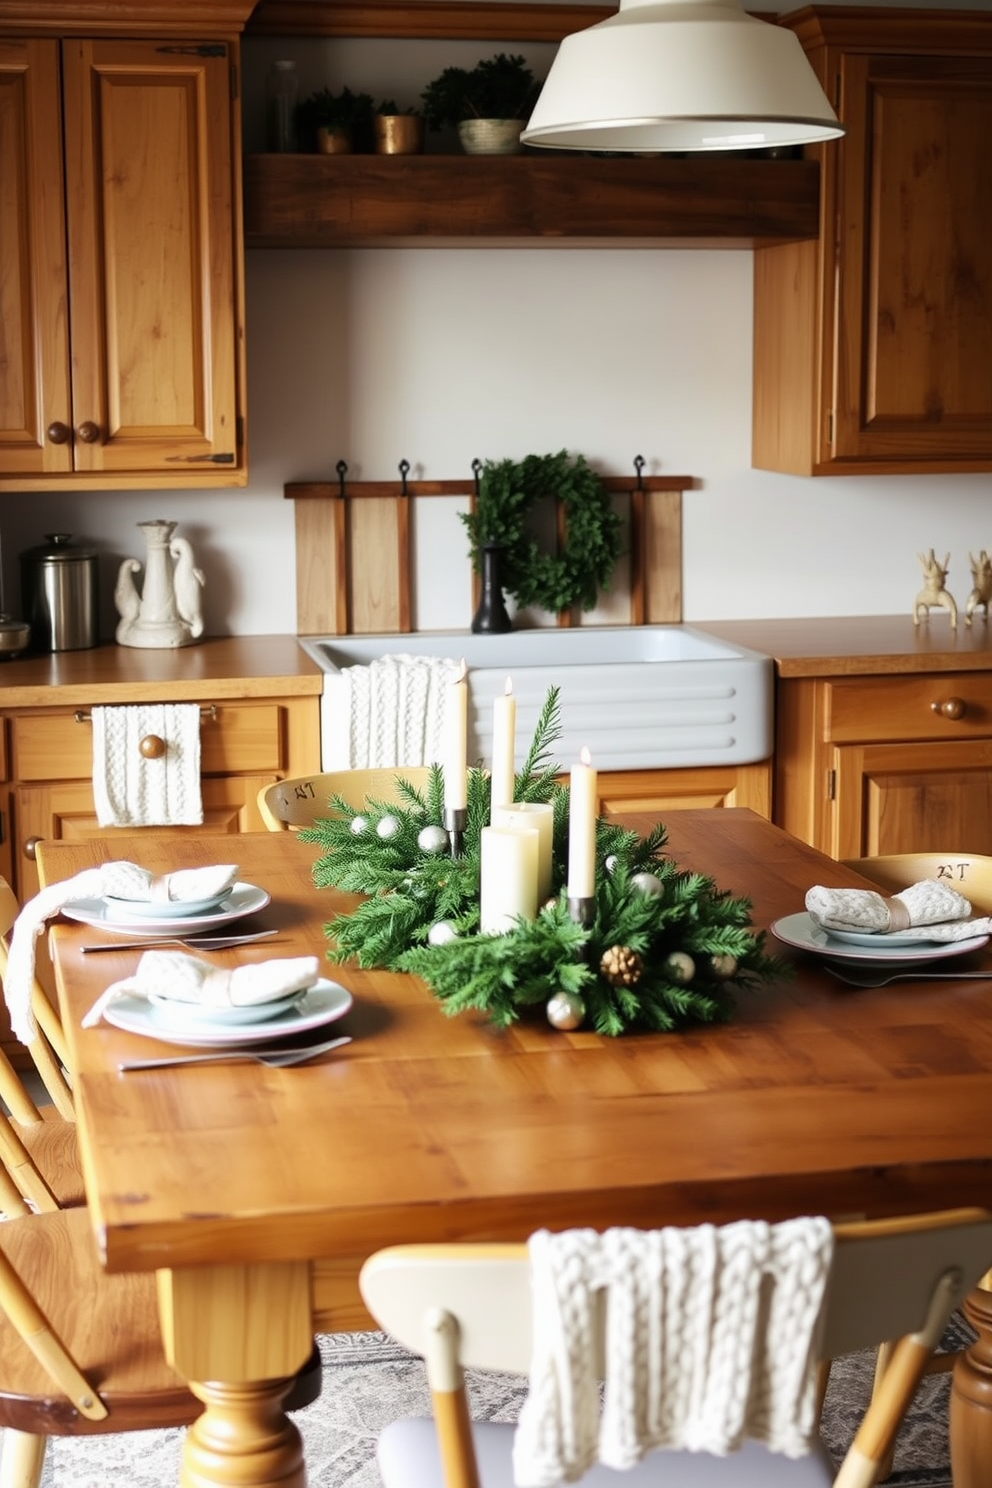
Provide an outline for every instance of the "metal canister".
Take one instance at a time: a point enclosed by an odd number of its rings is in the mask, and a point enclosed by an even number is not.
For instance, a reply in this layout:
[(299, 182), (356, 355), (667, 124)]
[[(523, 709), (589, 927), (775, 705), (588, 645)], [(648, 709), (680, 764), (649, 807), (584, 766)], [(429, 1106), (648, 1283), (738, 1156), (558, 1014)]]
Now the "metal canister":
[(55, 652), (96, 647), (99, 643), (98, 555), (95, 550), (74, 545), (69, 534), (47, 534), (45, 542), (20, 554), (22, 609), (30, 625), (32, 649)]

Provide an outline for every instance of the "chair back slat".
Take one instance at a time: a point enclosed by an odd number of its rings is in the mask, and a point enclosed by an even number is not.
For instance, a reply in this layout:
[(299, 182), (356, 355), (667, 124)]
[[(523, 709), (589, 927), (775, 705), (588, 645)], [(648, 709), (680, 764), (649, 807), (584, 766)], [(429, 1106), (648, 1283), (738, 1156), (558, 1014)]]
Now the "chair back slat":
[(893, 854), (841, 860), (843, 864), (875, 883), (881, 891), (891, 895), (925, 879), (939, 879), (969, 899), (976, 914), (983, 915), (992, 914), (992, 856), (955, 852)]
[(430, 766), (398, 766), (394, 768), (377, 768), (327, 772), (283, 780), (262, 788), (257, 799), (258, 808), (268, 830), (280, 831), (309, 826), (315, 821), (332, 815), (331, 798), (339, 795), (352, 810), (358, 811), (370, 800), (401, 804), (403, 799), (396, 782), (401, 778), (418, 790), (425, 789), (430, 777)]

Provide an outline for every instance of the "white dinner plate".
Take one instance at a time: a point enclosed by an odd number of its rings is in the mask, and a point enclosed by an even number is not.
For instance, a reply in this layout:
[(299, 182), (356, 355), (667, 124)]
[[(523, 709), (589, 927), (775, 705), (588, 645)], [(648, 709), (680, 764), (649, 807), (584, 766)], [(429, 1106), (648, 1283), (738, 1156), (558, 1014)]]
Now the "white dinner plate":
[(897, 947), (912, 946), (918, 948), (938, 944), (946, 946), (949, 942), (918, 935), (912, 935), (905, 932), (882, 932), (874, 933), (843, 930), (832, 927), (819, 927), (824, 929), (830, 940), (852, 945), (881, 949), (887, 947)]
[(238, 1046), (261, 1042), (270, 1042), (278, 1038), (317, 1028), (343, 1017), (353, 1004), (352, 995), (338, 984), (322, 978), (290, 1008), (262, 1022), (244, 1025), (198, 1021), (186, 1027), (179, 1027), (171, 1011), (165, 1015), (145, 998), (128, 993), (114, 999), (106, 1008), (103, 1015), (107, 1022), (123, 1030), (179, 1045), (198, 1047)]
[(778, 920), (771, 925), (771, 931), (782, 942), (796, 948), (835, 960), (884, 964), (910, 965), (959, 955), (981, 948), (989, 942), (990, 935), (984, 934), (956, 942), (942, 943), (918, 941), (905, 945), (889, 944), (849, 946), (832, 938), (832, 934), (818, 926), (805, 911)]
[(119, 917), (115, 908), (104, 897), (80, 899), (65, 905), (62, 912), (65, 916), (96, 928), (133, 937), (184, 935), (223, 926), (263, 908), (270, 902), (271, 895), (261, 888), (245, 883), (237, 883), (223, 898), (217, 908), (206, 913), (182, 916), (170, 915), (162, 917), (150, 915), (146, 918), (129, 914), (125, 917)]

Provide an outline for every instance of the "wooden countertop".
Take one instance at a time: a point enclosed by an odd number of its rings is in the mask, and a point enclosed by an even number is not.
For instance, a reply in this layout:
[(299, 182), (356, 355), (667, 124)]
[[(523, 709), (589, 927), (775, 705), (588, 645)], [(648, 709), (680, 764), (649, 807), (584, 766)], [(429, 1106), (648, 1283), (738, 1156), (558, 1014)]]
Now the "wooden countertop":
[(806, 678), (880, 674), (904, 674), (940, 671), (960, 672), (992, 670), (992, 628), (978, 616), (968, 628), (960, 616), (957, 630), (952, 629), (947, 612), (934, 613), (929, 621), (915, 626), (909, 612), (905, 616), (825, 617), (691, 623), (691, 627), (773, 657), (779, 678)]
[(0, 707), (71, 706), (169, 701), (216, 701), (228, 698), (321, 695), (323, 676), (318, 666), (307, 656), (294, 635), (270, 635), (206, 639), (187, 647), (163, 649), (129, 648), (110, 643), (91, 649), (20, 657), (0, 663)]

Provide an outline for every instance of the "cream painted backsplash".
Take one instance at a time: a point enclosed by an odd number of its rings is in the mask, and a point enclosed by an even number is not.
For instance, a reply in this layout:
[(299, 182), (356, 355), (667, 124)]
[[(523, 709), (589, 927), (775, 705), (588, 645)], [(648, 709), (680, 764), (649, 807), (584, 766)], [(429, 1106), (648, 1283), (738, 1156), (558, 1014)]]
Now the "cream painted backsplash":
[[(950, 552), (948, 587), (961, 604), (971, 588), (967, 554), (992, 547), (988, 475), (802, 479), (750, 469), (752, 254), (737, 250), (378, 249), (343, 252), (251, 250), (247, 255), (249, 485), (245, 491), (89, 493), (4, 498), (2, 526), (6, 608), (20, 608), (17, 554), (50, 532), (67, 531), (100, 549), (103, 634), (114, 634), (113, 585), (120, 559), (144, 554), (138, 521), (175, 519), (205, 572), (204, 617), (208, 635), (296, 632), (294, 509), (282, 495), (285, 482), (333, 478), (337, 460), (347, 460), (350, 479), (394, 479), (404, 458), (414, 479), (468, 478), (473, 458), (516, 458), (568, 448), (610, 475), (626, 474), (641, 454), (648, 474), (687, 474), (699, 483), (683, 501), (683, 618), (692, 620), (910, 612), (920, 577), (918, 551)], [(464, 530), (440, 497), (418, 521), (414, 602), (417, 628), (468, 628), (471, 586)], [(256, 76), (273, 54), (295, 55), (302, 44), (246, 43)], [(306, 56), (323, 81), (344, 81), (309, 50)]]

